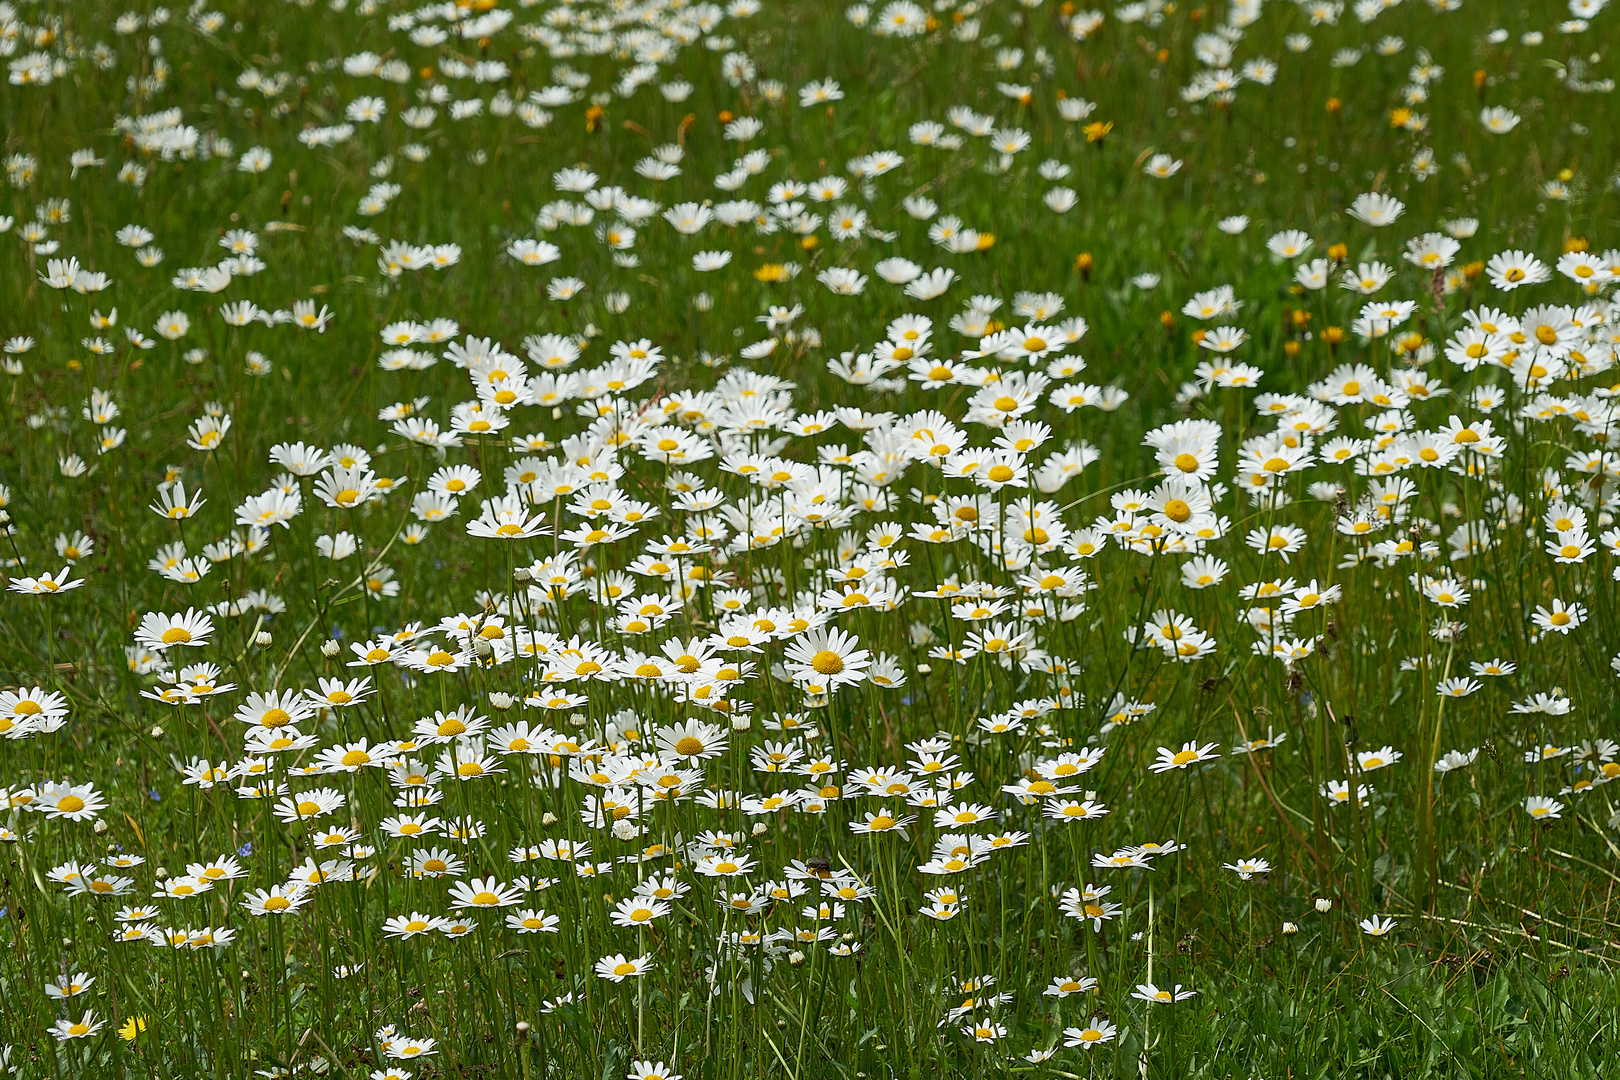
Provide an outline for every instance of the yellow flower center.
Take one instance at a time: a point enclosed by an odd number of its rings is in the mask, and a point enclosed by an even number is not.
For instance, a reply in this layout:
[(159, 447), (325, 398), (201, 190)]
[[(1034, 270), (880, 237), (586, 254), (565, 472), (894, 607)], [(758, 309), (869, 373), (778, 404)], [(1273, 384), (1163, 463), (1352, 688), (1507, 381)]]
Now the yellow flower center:
[(829, 650), (820, 650), (811, 658), (811, 667), (818, 673), (824, 675), (838, 674), (844, 670), (845, 664), (843, 658), (833, 651)]

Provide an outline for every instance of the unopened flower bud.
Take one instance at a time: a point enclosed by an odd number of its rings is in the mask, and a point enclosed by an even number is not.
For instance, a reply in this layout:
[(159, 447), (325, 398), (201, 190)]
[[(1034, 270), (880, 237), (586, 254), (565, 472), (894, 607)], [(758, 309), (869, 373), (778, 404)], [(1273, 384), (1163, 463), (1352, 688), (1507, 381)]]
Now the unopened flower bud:
[(769, 830), (768, 825), (762, 822), (756, 822), (752, 829), (752, 835), (757, 837), (766, 834)]
[(336, 640), (328, 639), (321, 646), (322, 655), (328, 658), (331, 658), (339, 654), (340, 646)]
[(499, 691), (494, 691), (489, 694), (489, 699), (491, 707), (497, 710), (504, 711), (509, 709), (514, 705), (515, 701), (514, 697), (507, 693)]
[(1321, 913), (1327, 913), (1333, 908), (1333, 902), (1330, 898), (1320, 897), (1314, 901), (1315, 909)]
[(267, 648), (272, 644), (273, 640), (272, 634), (268, 631), (259, 631), (255, 636), (254, 641), (256, 645), (262, 648)]
[(1282, 925), (1282, 933), (1285, 935), (1291, 935), (1297, 933), (1299, 928), (1295, 923), (1285, 921)]

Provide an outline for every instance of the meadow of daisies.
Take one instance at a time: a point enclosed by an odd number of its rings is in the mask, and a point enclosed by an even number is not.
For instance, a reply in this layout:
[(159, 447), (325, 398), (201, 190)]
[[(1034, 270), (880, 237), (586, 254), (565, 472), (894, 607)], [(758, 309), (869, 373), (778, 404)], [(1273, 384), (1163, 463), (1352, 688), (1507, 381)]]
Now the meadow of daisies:
[(53, 1077), (921, 1078), (926, 1077), (1599, 1077), (1619, 1065), (1620, 779), (1620, 174), (1612, 51), (1620, 26), (1605, 0), (956, 0), (826, 3), (803, 0), (198, 0), (190, 5), (2, 0), (0, 228), (0, 1076)]

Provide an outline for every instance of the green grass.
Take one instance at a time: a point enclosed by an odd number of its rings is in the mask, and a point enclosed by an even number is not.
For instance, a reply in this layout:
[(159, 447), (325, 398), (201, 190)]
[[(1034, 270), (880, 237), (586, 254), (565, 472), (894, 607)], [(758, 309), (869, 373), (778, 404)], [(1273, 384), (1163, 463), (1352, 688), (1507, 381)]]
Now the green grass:
[[(1566, 251), (1619, 259), (1611, 10), (1561, 28), (1566, 11), (1471, 0), (1460, 11), (1408, 2), (1314, 26), (1308, 8), (1275, 0), (1236, 35), (1230, 68), (1269, 58), (1270, 85), (1244, 80), (1230, 102), (1184, 99), (1239, 5), (1098, 5), (1105, 17), (1084, 41), (1066, 30), (1075, 7), (1014, 2), (936, 5), (937, 26), (911, 39), (856, 26), (843, 7), (786, 0), (685, 35), (693, 4), (512, 4), (486, 36), (413, 41), (406, 4), (26, 5), (0, 11), (14, 72), (32, 52), (61, 71), (1, 89), (0, 337), (34, 340), (7, 352), (0, 456), (11, 588), (0, 603), (0, 688), (59, 694), (67, 722), (53, 732), (0, 739), (0, 1069), (29, 1077), (1598, 1077), (1616, 1068), (1613, 464), (1596, 484), (1579, 459), (1613, 457), (1614, 285), (1552, 280), (1509, 292), (1483, 265), (1520, 248), (1552, 267)], [(869, 573), (909, 592), (896, 610), (839, 610), (832, 623), (906, 676), (810, 696), (784, 667), (794, 640), (762, 641), (756, 653), (716, 648), (702, 680), (547, 681), (558, 661), (496, 655), (450, 673), (348, 668), (351, 645), (460, 614), (653, 655), (720, 632), (726, 587), (746, 610), (812, 609), (874, 525), (934, 525), (927, 501), (980, 494), (993, 522), (1022, 496), (918, 462), (890, 463), (887, 509), (863, 506), (844, 466), (825, 506), (856, 506), (783, 542), (676, 561), (716, 578), (646, 636), (615, 625), (594, 584), (628, 575), (629, 597), (674, 584), (630, 567), (648, 545), (723, 519), (681, 510), (668, 483), (689, 470), (736, 508), (759, 490), (721, 459), (774, 442), (780, 429), (720, 436), (721, 400), (751, 370), (787, 380), (798, 413), (942, 411), (977, 448), (998, 433), (965, 415), (976, 389), (850, 386), (826, 369), (839, 353), (871, 353), (894, 318), (930, 318), (938, 359), (976, 349), (949, 321), (985, 294), (1002, 302), (993, 317), (1016, 328), (1015, 294), (1055, 292), (1085, 337), (1061, 353), (1087, 365), (1053, 383), (1025, 419), (1051, 426), (1029, 458), (1085, 443), (1097, 452), (1061, 489), (1033, 495), (1072, 534), (1161, 483), (1146, 435), (1182, 418), (1221, 429), (1212, 504), (1229, 521), (1202, 553), (1225, 561), (1220, 584), (1192, 589), (1182, 580), (1191, 551), (1104, 542), (1093, 556), (1042, 550), (1033, 566), (1084, 571), (1084, 587), (1020, 615), (1021, 568), (966, 540), (901, 540), (907, 562)], [(1257, 398), (1307, 392), (1342, 363), (1447, 391), (1410, 404), (1413, 433), (1444, 432), (1451, 416), (1494, 423), (1498, 456), (1471, 471), (1404, 467), (1394, 514), (1369, 540), (1337, 522), (1376, 489), (1373, 478), (1333, 463), (1286, 470), (1279, 501), (1250, 500), (1238, 455), (1276, 427)], [(667, 424), (716, 451), (685, 469), (619, 450), (621, 495), (661, 514), (579, 556), (585, 590), (558, 601), (530, 586), (572, 545), (550, 534), (504, 542), (468, 534), (481, 502), (506, 493), (505, 469), (579, 452), (564, 441), (680, 410)], [(567, 334), (585, 372), (646, 338), (662, 351), (649, 379), (612, 397), (606, 418), (575, 400), (511, 409), (511, 426), (446, 452), (411, 443), (378, 414), (401, 401), (449, 428), (474, 391), (444, 343), (413, 345), (426, 370), (384, 371), (382, 329), (402, 321), (455, 320), (455, 342), (489, 337), (522, 358), (525, 337)], [(616, 253), (589, 226), (540, 229), (568, 166), (660, 206), (748, 198), (765, 205), (770, 184), (841, 177), (846, 194), (805, 209), (864, 211), (859, 237), (715, 224), (682, 236), (659, 213)], [(493, 771), (465, 782), (433, 772), (466, 744), (398, 748), (421, 718), (463, 708), (593, 744), (574, 764), (610, 773), (689, 720), (730, 728), (723, 751), (690, 766), (678, 801), (626, 779), (611, 793), (544, 753), (487, 753)], [(148, 566), (167, 545), (249, 537), (235, 510), (286, 470), (269, 460), (272, 445), (300, 441), (369, 451), (392, 490), (352, 508), (329, 507), (298, 478), (303, 508), (264, 548), (215, 561), (199, 582), (170, 581)], [(1468, 371), (1446, 357), (1476, 310), (1593, 305), (1563, 344), (1590, 365), (1534, 389), (1492, 365)], [(314, 745), (286, 754), (248, 754), (240, 721), (249, 693), (316, 689), (320, 678), (371, 677), (360, 703), (299, 719)], [(1301, 611), (1287, 632), (1313, 651), (1290, 665), (1256, 654), (1241, 588), (1270, 580), (1340, 586), (1337, 603)], [(957, 665), (930, 649), (961, 649), (967, 625), (944, 598), (917, 596), (943, 581), (1003, 588), (1015, 607), (994, 621), (1028, 636), (1008, 663), (982, 652)], [(804, 789), (812, 777), (759, 770), (750, 755), (783, 745), (842, 762), (826, 812), (745, 813), (740, 801)], [(1106, 748), (1072, 791), (1109, 811), (1062, 824), (1006, 791), (1061, 753)], [(378, 761), (409, 757), (439, 804), (403, 807), (386, 771), (311, 772), (318, 752), (365, 739)], [(201, 647), (142, 655), (135, 635), (147, 615), (241, 602)], [(1379, 258), (1395, 272), (1372, 299), (1416, 301), (1391, 339), (1349, 332), (1367, 298), (1337, 287), (1344, 269)], [(992, 806), (997, 817), (959, 828), (906, 801), (920, 753), (954, 757), (941, 803)], [(217, 292), (182, 291), (175, 273), (220, 262), (226, 230), (245, 229), (265, 267)], [(1196, 336), (1219, 325), (1247, 331), (1232, 359), (1263, 369), (1259, 390), (1187, 386), (1215, 358)], [(482, 474), (457, 514), (427, 525), (411, 501), (441, 466), (469, 464)], [(242, 905), (313, 859), (343, 861), (294, 911), (257, 916)], [(945, 833), (1023, 838), (954, 875), (919, 870)], [(1584, 509), (1595, 550), (1569, 563), (1547, 551), (1543, 516), (1561, 500)], [(1180, 614), (1216, 641), (1189, 664), (1126, 635)], [(129, 137), (135, 119), (174, 108), (202, 148), (166, 157)], [(910, 300), (873, 269), (899, 255), (957, 278), (942, 297)], [(646, 927), (618, 927), (613, 907), (654, 875), (686, 890)], [(225, 322), (224, 304), (330, 310), (325, 331)], [(160, 671), (205, 660), (233, 690), (170, 706)], [(58, 570), (57, 538), (83, 532), (82, 588), (27, 596), (23, 579)], [(949, 252), (905, 208), (912, 195), (986, 236), (978, 251)], [(1477, 217), (1443, 273), (1402, 257), (1407, 239)], [(446, 270), (380, 271), (382, 241), (460, 245)], [(782, 884), (796, 860), (861, 893), (726, 901)], [(1007, 164), (947, 118), (954, 106), (1030, 137)], [(343, 804), (319, 819), (280, 821), (252, 777)], [(578, 77), (576, 98), (533, 127), (498, 104)], [(1331, 405), (1313, 443), (1366, 437), (1377, 405)], [(474, 879), (513, 883), (522, 902), (494, 909), (454, 908), (451, 887)], [(152, 895), (234, 852), (245, 875), (188, 898)], [(864, 434), (843, 427), (789, 438), (777, 456), (811, 464)], [(1117, 907), (1100, 928), (1063, 915), (1062, 892), (1093, 884)], [(1326, 783), (1390, 746), (1357, 805), (1331, 805)], [(342, 122), (350, 102), (376, 94), (380, 121), (311, 147), (298, 137)], [(482, 835), (391, 836), (385, 819), (477, 819)], [(1435, 693), (1440, 680), (1504, 657), (1518, 665), (1460, 699)], [(1082, 381), (1125, 394), (1114, 409), (1055, 407), (1050, 390)], [(183, 523), (146, 508), (178, 475), (207, 504)], [(112, 280), (104, 292), (52, 288), (48, 261), (70, 258)], [(73, 896), (64, 867), (131, 877), (127, 896)], [(1194, 293), (1229, 284), (1243, 306), (1207, 323), (1182, 313)], [(113, 399), (123, 444), (98, 454), (102, 428), (81, 415), (94, 390)], [(42, 809), (51, 783), (93, 784), (82, 821)], [(802, 305), (773, 352), (744, 360), (772, 307)], [(530, 496), (528, 513), (561, 532), (584, 522), (567, 497)], [(697, 871), (721, 831), (751, 862), (748, 874)], [(1257, 553), (1245, 534), (1278, 525), (1304, 530), (1290, 557)], [(473, 928), (397, 940), (384, 920), (420, 914)], [(1394, 225), (1374, 229), (1349, 215), (1363, 193), (1404, 205)], [(690, 39), (627, 96), (636, 49)], [(1008, 734), (977, 723), (1033, 699), (1058, 706)], [(1412, 575), (1456, 579), (1473, 595), (1460, 609), (1426, 598)], [(1161, 750), (1216, 743), (1219, 754), (1190, 768), (1150, 771)], [(1182, 850), (1106, 869), (1091, 863), (1122, 848), (1177, 840)], [(1557, 597), (1589, 614), (1568, 635), (1531, 620)], [(357, 54), (404, 62), (405, 83), (345, 72)], [(143, 267), (116, 234), (135, 223), (151, 232), (162, 262)], [(658, 147), (680, 146), (680, 174), (662, 182), (635, 171)], [(742, 152), (764, 150), (763, 168), (733, 192), (716, 185)], [(646, 974), (613, 983), (595, 973), (603, 958), (649, 957)], [(1399, 127), (1422, 49), (1441, 73)], [(616, 836), (589, 797), (617, 797), (640, 838)], [(1304, 261), (1333, 259), (1333, 284), (1310, 292), (1294, 283)], [(1272, 255), (1266, 240), (1284, 228), (1312, 238), (1303, 259)], [(865, 186), (850, 163), (879, 150), (905, 157)], [(589, 844), (576, 863), (541, 856), (517, 866), (513, 849)], [(555, 932), (517, 933), (504, 919), (531, 908), (556, 916)], [(852, 832), (873, 814), (917, 816), (903, 835)], [(340, 563), (317, 554), (316, 538), (347, 531), (360, 549)], [(187, 445), (206, 411), (230, 416), (210, 451)], [(913, 123), (942, 122), (961, 148), (914, 145)], [(517, 238), (560, 249), (543, 268), (505, 254)], [(1384, 540), (1438, 547), (1382, 565), (1368, 554)], [(829, 266), (869, 277), (858, 296), (817, 282)], [(182, 782), (182, 769), (263, 770), (209, 786)], [(1108, 1022), (1117, 1037), (1065, 1048), (1064, 1030)], [(1139, 982), (1197, 995), (1172, 1005), (1133, 997)], [(585, 700), (562, 710), (510, 700), (571, 690)], [(839, 82), (843, 97), (801, 107), (809, 80)], [(493, 81), (454, 77), (456, 62), (501, 61)], [(866, 769), (907, 770), (886, 793), (861, 789)], [(1568, 700), (1566, 713), (1512, 712), (1537, 693)], [(446, 877), (412, 873), (412, 860), (454, 852)], [(724, 136), (731, 115), (763, 121), (740, 147)], [(436, 118), (412, 128), (402, 115), (437, 90)], [(82, 971), (96, 980), (60, 1002), (45, 990)], [(585, 284), (567, 301), (547, 298), (546, 282), (571, 275)], [(356, 212), (380, 182), (399, 185), (380, 213)], [(1447, 539), (1470, 524), (1492, 543), (1469, 553)], [(1503, 106), (1522, 118), (1495, 136), (1479, 118)], [(1471, 394), (1496, 383), (1506, 401), (1485, 417)], [(153, 327), (174, 310), (191, 328), (173, 342)], [(1155, 152), (1182, 162), (1167, 180), (1143, 171)], [(1270, 872), (1239, 880), (1224, 864), (1264, 859)], [(1233, 746), (1275, 731), (1287, 739), (1250, 755)], [(400, 1039), (433, 1039), (432, 1053), (402, 1060)], [(237, 169), (250, 146), (274, 161), (263, 173)], [(1477, 749), (1477, 760), (1439, 775), (1438, 758)], [(1557, 798), (1556, 819), (1535, 820), (1529, 797)], [(1064, 119), (1060, 99), (1095, 104), (1083, 122)], [(1112, 717), (1129, 699), (1153, 709), (1128, 724)], [(451, 100), (479, 98), (482, 113), (452, 119)], [(1043, 202), (1054, 186), (1076, 193), (1066, 213)], [(780, 513), (793, 497), (774, 488), (757, 513)], [(157, 943), (113, 939), (148, 921)], [(93, 1010), (84, 1038), (53, 1034)], [(725, 66), (746, 55), (754, 70), (728, 81)], [(797, 276), (770, 282), (765, 267), (796, 264)]]

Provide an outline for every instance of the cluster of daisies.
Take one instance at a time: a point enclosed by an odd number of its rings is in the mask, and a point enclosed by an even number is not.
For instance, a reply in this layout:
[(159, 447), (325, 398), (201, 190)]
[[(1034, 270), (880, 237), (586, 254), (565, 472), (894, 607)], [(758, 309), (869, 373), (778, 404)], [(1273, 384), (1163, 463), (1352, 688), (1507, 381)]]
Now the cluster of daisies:
[[(1209, 244), (1264, 267), (1270, 293), (1209, 274), (1159, 316), (1175, 416), (1141, 402), (1141, 373), (1105, 354), (1071, 278), (1006, 285), (983, 270), (1015, 242), (962, 188), (926, 179), (969, 160), (993, 178), (1033, 173), (1057, 222), (1079, 205), (1077, 154), (1105, 141), (1113, 124), (1086, 99), (1054, 91), (1060, 56), (1096, 46), (1114, 25), (1156, 29), (1175, 13), (1161, 2), (1062, 10), (1028, 49), (1005, 45), (1002, 30), (1035, 26), (1040, 3), (853, 4), (847, 26), (988, 58), (995, 98), (917, 118), (902, 149), (869, 146), (840, 165), (796, 143), (784, 115), (832, 122), (846, 91), (832, 78), (777, 81), (744, 46), (760, 3), (444, 4), (358, 2), (372, 48), (295, 64), (204, 3), (112, 15), (113, 45), (0, 2), (0, 51), (16, 95), (128, 67), (127, 102), (53, 167), (20, 147), (4, 160), (28, 290), (50, 301), (8, 308), (3, 367), (28, 466), (0, 486), (10, 625), (33, 628), (22, 685), (0, 689), (0, 841), (94, 944), (27, 958), (59, 1045), (115, 1034), (139, 1043), (150, 1019), (109, 990), (124, 967), (163, 949), (167, 971), (285, 941), (304, 978), (343, 985), (380, 978), (388, 959), (454, 949), (467, 970), (521, 956), (547, 981), (533, 1016), (604, 1014), (652, 981), (751, 1002), (880, 952), (903, 967), (911, 944), (939, 952), (939, 1027), (1030, 1063), (1116, 1042), (1129, 1011), (1176, 1005), (1200, 993), (1155, 949), (1151, 877), (1200, 857), (1237, 886), (1292, 881), (1274, 848), (1235, 854), (1208, 842), (1190, 792), (1286, 773), (1329, 830), (1356, 829), (1422, 790), (1504, 803), (1518, 828), (1565, 815), (1620, 826), (1591, 794), (1620, 776), (1620, 745), (1602, 735), (1605, 666), (1619, 675), (1612, 584), (1620, 579), (1620, 252), (1573, 238), (1558, 252), (1503, 248), (1470, 216), (1411, 226), (1406, 201), (1385, 189), (1348, 198), (1333, 229), (1280, 227), (1260, 241), (1235, 213)], [(677, 72), (712, 65), (711, 90), (753, 105), (709, 132), (722, 152), (689, 150), (690, 118), (622, 171), (577, 163), (537, 175), (494, 243), (470, 234), (426, 242), (404, 219), (464, 131), (562, 143), (562, 128), (598, 134), (619, 108), (684, 107), (697, 88)], [(170, 174), (255, 186), (271, 169), (316, 169), (328, 154), (365, 159), (365, 189), (324, 233), (289, 219), (200, 224), (191, 236), (154, 199)], [(1008, 985), (1004, 956), (994, 971), (973, 928), (1017, 880), (1020, 899), (1092, 949), (1114, 947), (1113, 970), (1081, 970), (1053, 951), (1034, 987)], [(1261, 0), (1226, 4), (1220, 24), (1194, 35), (1187, 105), (1229, 110), (1289, 64), (1247, 50)], [(1343, 684), (1391, 667), (1408, 715), (1363, 721), (1389, 745), (1354, 738), (1301, 764), (1305, 731), (1325, 713), (1349, 727)], [(173, 106), (178, 39), (233, 42), (220, 111)], [(369, 1040), (374, 1080), (411, 1080), (404, 1063), (460, 1053), (413, 1011)], [(388, 314), (371, 322), (350, 293), (285, 291), (302, 243), (328, 245)], [(335, 339), (364, 357), (318, 420), (280, 416), (280, 381), (306, 394)], [(446, 284), (480, 272), (514, 282), (544, 315), (484, 323)], [(1390, 119), (1416, 139), (1445, 71), (1422, 49)], [(156, 788), (131, 778), (85, 715), (127, 719), (159, 772)], [(194, 830), (155, 837), (141, 824), (178, 790)], [(1194, 686), (1243, 694), (1212, 739)], [(1033, 1007), (1056, 1010), (1062, 1031), (1036, 1046), (1018, 1029)], [(1148, 148), (1139, 184), (1180, 175), (1184, 162)], [(86, 644), (91, 622), (123, 651), (110, 677)], [(1509, 785), (1473, 769), (1482, 750), (1524, 769)], [(1047, 105), (1061, 122), (1052, 146), (1019, 125)], [(629, 1080), (681, 1080), (663, 1060), (636, 1057)], [(1479, 124), (1509, 138), (1520, 117), (1485, 103)], [(1571, 0), (1567, 36), (1598, 18), (1602, 0)], [(1301, 3), (1307, 23), (1336, 27), (1342, 3)], [(1405, 172), (1417, 183), (1441, 170), (1417, 144)], [(1359, 929), (1373, 939), (1400, 921), (1369, 911)], [(453, 167), (492, 163), (480, 134)], [(1350, 13), (1363, 27), (1392, 6), (1365, 0)], [(748, 315), (716, 330), (713, 312), (749, 303)], [(1395, 630), (1386, 645), (1356, 634), (1359, 621)], [(1570, 199), (1572, 177), (1547, 182), (1539, 197)], [(166, 243), (200, 264), (163, 270)], [(1126, 283), (1138, 295), (1165, 284), (1155, 271)], [(1369, 46), (1386, 59), (1407, 44), (1391, 34)]]

